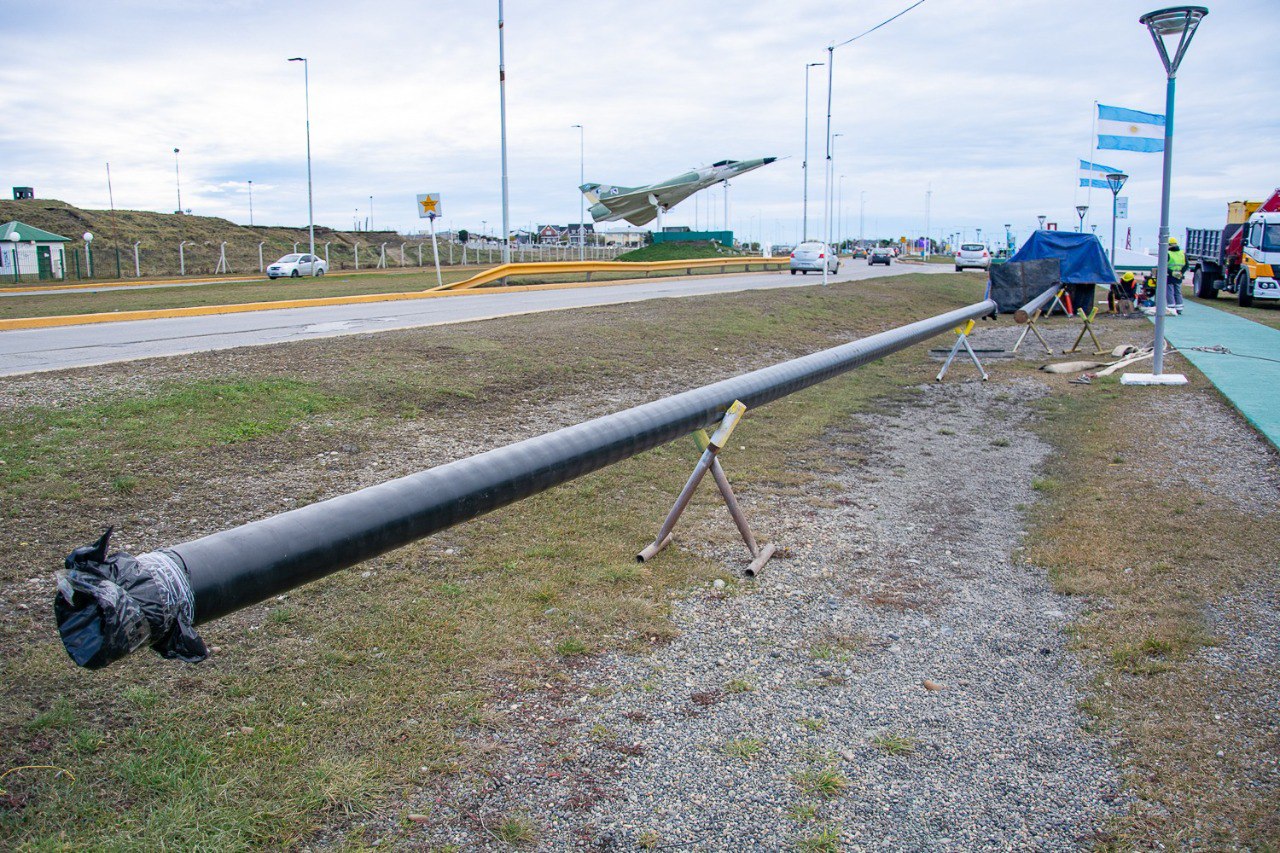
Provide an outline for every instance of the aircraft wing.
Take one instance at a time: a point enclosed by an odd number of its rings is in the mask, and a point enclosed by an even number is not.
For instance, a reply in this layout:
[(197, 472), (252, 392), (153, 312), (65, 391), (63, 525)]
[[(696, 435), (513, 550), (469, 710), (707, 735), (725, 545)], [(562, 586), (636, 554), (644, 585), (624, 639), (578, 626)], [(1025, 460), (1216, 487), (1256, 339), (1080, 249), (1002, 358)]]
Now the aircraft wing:
[(641, 187), (613, 193), (614, 188), (599, 187), (596, 192), (599, 204), (606, 208), (610, 214), (603, 219), (610, 221), (624, 219), (633, 225), (642, 226), (656, 219), (656, 210), (653, 199), (665, 208), (669, 209), (704, 187), (694, 182), (665, 187)]

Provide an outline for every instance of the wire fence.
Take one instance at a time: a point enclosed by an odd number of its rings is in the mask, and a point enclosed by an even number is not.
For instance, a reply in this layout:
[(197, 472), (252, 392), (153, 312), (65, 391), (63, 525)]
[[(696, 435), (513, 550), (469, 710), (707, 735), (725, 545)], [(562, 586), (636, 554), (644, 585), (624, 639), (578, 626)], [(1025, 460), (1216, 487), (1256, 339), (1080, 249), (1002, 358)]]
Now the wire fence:
[[(74, 282), (119, 279), (264, 275), (266, 267), (288, 253), (309, 253), (309, 243), (266, 240), (255, 243), (220, 241), (137, 242), (113, 244), (109, 239), (88, 244), (81, 242), (51, 247), (51, 263), (37, 263), (36, 255), (21, 251), (15, 261), (2, 246), (4, 265), (0, 267), (0, 287), (27, 286), (41, 282)], [(330, 273), (387, 269), (434, 268), (431, 240), (415, 238), (383, 240), (316, 240), (315, 254), (327, 262)], [(587, 260), (610, 260), (636, 247), (616, 245), (513, 244), (510, 250), (512, 262)], [(486, 266), (502, 263), (502, 244), (497, 241), (470, 241), (465, 244), (442, 238), (437, 243), (441, 267)]]

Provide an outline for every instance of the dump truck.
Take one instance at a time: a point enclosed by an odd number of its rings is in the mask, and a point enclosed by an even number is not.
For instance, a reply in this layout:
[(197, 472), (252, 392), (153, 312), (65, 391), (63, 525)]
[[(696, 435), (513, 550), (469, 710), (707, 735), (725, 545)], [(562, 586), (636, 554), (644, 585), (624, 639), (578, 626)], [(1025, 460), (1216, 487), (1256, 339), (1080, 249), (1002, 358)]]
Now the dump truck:
[(1220, 290), (1235, 293), (1239, 306), (1250, 307), (1254, 300), (1280, 300), (1280, 188), (1265, 202), (1235, 201), (1228, 204), (1227, 225), (1222, 229), (1188, 229), (1184, 247), (1189, 266), (1195, 273), (1195, 292), (1199, 298), (1216, 299)]

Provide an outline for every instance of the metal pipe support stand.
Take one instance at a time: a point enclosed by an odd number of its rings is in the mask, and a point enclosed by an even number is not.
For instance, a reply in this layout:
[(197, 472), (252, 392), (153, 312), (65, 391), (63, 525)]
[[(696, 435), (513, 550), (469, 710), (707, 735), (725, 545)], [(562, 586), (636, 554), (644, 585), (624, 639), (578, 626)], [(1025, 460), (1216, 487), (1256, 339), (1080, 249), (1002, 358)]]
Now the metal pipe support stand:
[(1053, 351), (1040, 333), (1036, 325), (1036, 321), (1043, 316), (1051, 315), (1055, 307), (1061, 308), (1067, 314), (1063, 299), (1065, 287), (1057, 292), (1047, 310), (1037, 309), (1028, 321), (1027, 326), (1019, 337), (1012, 350), (1015, 354), (1029, 333), (1033, 333), (1044, 347), (1048, 355), (1053, 355)]
[(972, 331), (976, 322), (970, 319), (963, 327), (957, 327), (953, 330), (957, 335), (957, 339), (936, 378), (937, 381), (941, 381), (955, 358), (962, 348), (966, 351), (980, 373), (983, 381), (987, 381), (989, 376), (969, 343), (968, 336)]
[(714, 433), (710, 436), (703, 430), (695, 431), (694, 436), (702, 454), (692, 473), (663, 523), (654, 541), (637, 554), (637, 562), (648, 562), (671, 543), (675, 526), (706, 473), (710, 471), (733, 519), (752, 557), (752, 561), (743, 571), (744, 577), (754, 577), (775, 553), (776, 547), (773, 543), (760, 547), (755, 539), (718, 458), (719, 451), (723, 448), (746, 409), (743, 403), (735, 401), (729, 408)]
[(1102, 355), (1108, 352), (1103, 347), (1093, 330), (1093, 324), (1098, 312), (1098, 305), (1093, 308), (1087, 315), (1082, 308), (1077, 310), (1077, 314), (1083, 322), (1083, 328), (1071, 348), (1064, 353), (1073, 353), (1078, 351), (1080, 344), (1087, 333), (1095, 345), (1094, 355)]

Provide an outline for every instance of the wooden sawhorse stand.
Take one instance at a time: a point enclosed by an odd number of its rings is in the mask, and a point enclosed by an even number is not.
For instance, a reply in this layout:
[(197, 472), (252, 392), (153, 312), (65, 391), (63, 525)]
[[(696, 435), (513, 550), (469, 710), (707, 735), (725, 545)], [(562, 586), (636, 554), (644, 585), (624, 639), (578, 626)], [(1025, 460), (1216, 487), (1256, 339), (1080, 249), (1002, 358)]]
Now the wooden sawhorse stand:
[(936, 378), (937, 381), (941, 381), (961, 348), (965, 350), (981, 374), (983, 381), (987, 381), (989, 377), (968, 341), (968, 336), (972, 331), (975, 325), (975, 321), (971, 319), (962, 327), (957, 327), (953, 330), (958, 337)]
[(743, 572), (745, 577), (754, 577), (773, 555), (777, 546), (773, 544), (758, 546), (733, 492), (727, 477), (718, 460), (718, 453), (723, 448), (746, 409), (743, 403), (735, 401), (729, 408), (714, 433), (709, 437), (704, 429), (696, 431), (694, 436), (702, 454), (687, 482), (662, 525), (654, 541), (637, 555), (637, 561), (646, 563), (672, 542), (673, 529), (707, 471), (711, 471), (728, 509), (753, 559)]
[(1046, 350), (1047, 354), (1052, 355), (1053, 351), (1040, 333), (1035, 323), (1040, 317), (1051, 314), (1055, 307), (1062, 308), (1063, 312), (1069, 314), (1063, 301), (1066, 292), (1065, 288), (1060, 288), (1049, 305), (1048, 310), (1037, 309), (1027, 321), (1027, 326), (1017, 340), (1011, 351), (1015, 353), (1024, 341), (1028, 333), (1034, 333)]
[(1068, 353), (1078, 352), (1079, 345), (1087, 332), (1095, 346), (1094, 355), (1102, 355), (1107, 353), (1094, 333), (1093, 324), (1100, 309), (1096, 305), (1087, 315), (1081, 308), (1076, 311), (1082, 321), (1083, 327), (1072, 348), (1063, 352)]

